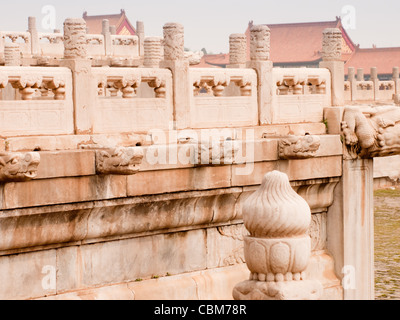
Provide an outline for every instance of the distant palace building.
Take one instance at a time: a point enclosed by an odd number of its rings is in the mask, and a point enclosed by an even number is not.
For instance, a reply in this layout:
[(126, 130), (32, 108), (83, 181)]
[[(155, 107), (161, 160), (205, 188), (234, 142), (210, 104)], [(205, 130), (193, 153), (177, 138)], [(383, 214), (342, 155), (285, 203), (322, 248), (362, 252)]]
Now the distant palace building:
[[(303, 23), (277, 24), (268, 25), (271, 31), (271, 59), (276, 67), (318, 67), (321, 57), (323, 30), (327, 28), (337, 28), (341, 30), (343, 36), (342, 41), (342, 58), (345, 63), (345, 70), (347, 76), (348, 67), (363, 68), (367, 79), (369, 76), (371, 67), (377, 67), (379, 76), (382, 80), (391, 79), (393, 67), (400, 66), (400, 47), (396, 48), (378, 48), (362, 49), (352, 41), (342, 25), (341, 19), (338, 16), (335, 21)], [(205, 55), (202, 60), (201, 67), (226, 67), (229, 63), (229, 54), (217, 54), (215, 55)], [(250, 55), (250, 30), (253, 25), (251, 20), (245, 33), (247, 36), (247, 43), (248, 59)]]
[(116, 31), (116, 35), (136, 35), (136, 30), (130, 22), (126, 15), (125, 10), (121, 9), (120, 14), (108, 15), (87, 16), (89, 15), (84, 11), (83, 18), (86, 22), (89, 34), (102, 34), (102, 24), (103, 20), (109, 20), (110, 26), (114, 26)]

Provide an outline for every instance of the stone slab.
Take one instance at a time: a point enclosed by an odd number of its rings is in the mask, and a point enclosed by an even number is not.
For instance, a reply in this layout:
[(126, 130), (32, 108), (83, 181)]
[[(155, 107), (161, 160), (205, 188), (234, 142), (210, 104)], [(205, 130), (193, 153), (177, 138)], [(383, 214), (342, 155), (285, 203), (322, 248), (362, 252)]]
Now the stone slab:
[(41, 180), (36, 180), (20, 183), (7, 183), (4, 187), (3, 209), (8, 209), (48, 205), (89, 201), (126, 197), (126, 176), (90, 176), (88, 177), (64, 178), (60, 178)]

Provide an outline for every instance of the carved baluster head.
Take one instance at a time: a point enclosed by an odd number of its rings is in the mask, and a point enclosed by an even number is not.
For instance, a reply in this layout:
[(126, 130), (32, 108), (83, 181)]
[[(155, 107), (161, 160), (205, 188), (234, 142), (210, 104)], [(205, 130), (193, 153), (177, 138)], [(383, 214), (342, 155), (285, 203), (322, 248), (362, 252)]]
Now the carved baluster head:
[(378, 74), (377, 69), (376, 67), (372, 67), (370, 72), (370, 76), (371, 80), (378, 80)]
[(144, 67), (153, 68), (159, 68), (160, 62), (162, 58), (161, 55), (161, 38), (157, 37), (146, 37), (144, 43)]
[(399, 67), (393, 67), (393, 77), (392, 75), (393, 80), (398, 80), (399, 78)]
[(21, 57), (20, 48), (18, 44), (14, 43), (7, 43), (4, 48), (5, 66), (21, 66)]
[(358, 68), (357, 71), (357, 81), (364, 81), (364, 72), (363, 68)]
[(339, 28), (328, 28), (323, 31), (322, 57), (323, 61), (340, 61), (342, 53), (342, 34)]
[[(307, 233), (311, 223), (311, 211), (308, 203), (291, 188), (287, 174), (277, 171), (272, 171), (265, 176), (259, 189), (247, 199), (243, 206), (243, 217), (246, 228), (250, 233), (250, 237), (246, 239), (245, 254), (250, 271), (259, 278), (259, 274), (263, 274), (267, 280), (279, 282), (283, 281), (298, 280), (304, 278), (304, 272), (308, 264), (311, 252), (310, 238)], [(260, 256), (256, 254), (262, 246), (265, 252), (270, 252), (269, 257), (264, 254)]]
[(256, 25), (251, 28), (250, 32), (251, 36), (250, 40), (251, 58), (252, 61), (268, 61), (270, 58), (270, 29), (265, 25)]
[(351, 83), (352, 82), (355, 80), (355, 68), (353, 67), (349, 67), (348, 70), (348, 79)]
[(66, 59), (87, 59), (87, 52), (86, 29), (86, 23), (84, 19), (79, 18), (77, 19), (69, 19), (65, 20), (64, 25), (64, 48), (65, 46), (64, 57)]
[(231, 34), (230, 37), (229, 41), (230, 47), (230, 64), (233, 65), (242, 65), (246, 64), (246, 50), (247, 42), (246, 35), (244, 34)]
[(163, 26), (164, 32), (164, 58), (166, 61), (183, 60), (185, 56), (184, 51), (184, 28), (181, 24), (175, 23), (168, 23)]
[(287, 175), (277, 170), (266, 174), (261, 185), (244, 203), (242, 208), (245, 227), (251, 234), (245, 238), (244, 250), (246, 263), (251, 272), (250, 281), (243, 282), (236, 286), (233, 293), (235, 299), (266, 300), (276, 300), (291, 299), (287, 296), (291, 294), (299, 299), (318, 299), (322, 291), (322, 286), (318, 281), (306, 280), (305, 272), (311, 256), (311, 239), (308, 233), (311, 223), (311, 210), (307, 202), (292, 189)]

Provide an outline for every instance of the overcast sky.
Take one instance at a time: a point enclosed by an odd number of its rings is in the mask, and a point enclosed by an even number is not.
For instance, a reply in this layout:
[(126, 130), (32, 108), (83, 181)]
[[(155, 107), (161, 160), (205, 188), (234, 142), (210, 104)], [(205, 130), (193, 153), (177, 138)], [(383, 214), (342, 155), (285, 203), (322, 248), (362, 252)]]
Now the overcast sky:
[(379, 47), (400, 46), (400, 0), (285, 0), (203, 0), (199, 1), (167, 0), (82, 0), (78, 1), (58, 0), (15, 0), (11, 2), (2, 1), (0, 9), (0, 30), (9, 31), (25, 31), (27, 27), (27, 16), (37, 16), (39, 30), (44, 31), (41, 26), (46, 17), (42, 12), (43, 8), (49, 5), (54, 7), (56, 15), (56, 27), (62, 30), (63, 21), (70, 17), (82, 17), (82, 13), (86, 11), (91, 15), (120, 13), (120, 9), (125, 9), (129, 19), (135, 25), (137, 20), (143, 21), (145, 25), (146, 36), (162, 36), (162, 26), (168, 22), (179, 22), (185, 26), (185, 46), (193, 51), (197, 51), (205, 48), (212, 53), (229, 52), (229, 35), (233, 33), (244, 33), (251, 19), (256, 24), (327, 21), (335, 20), (335, 16), (342, 16), (348, 27), (348, 33), (354, 42), (365, 48), (375, 44)]

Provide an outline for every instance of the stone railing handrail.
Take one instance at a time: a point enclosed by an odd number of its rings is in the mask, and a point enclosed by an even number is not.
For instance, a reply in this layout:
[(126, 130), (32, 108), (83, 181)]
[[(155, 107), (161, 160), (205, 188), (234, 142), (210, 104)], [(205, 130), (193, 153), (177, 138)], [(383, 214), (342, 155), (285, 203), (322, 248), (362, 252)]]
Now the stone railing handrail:
[(369, 80), (365, 80), (364, 73), (364, 69), (360, 68), (355, 73), (355, 68), (349, 67), (348, 78), (345, 82), (345, 101), (392, 101), (396, 95), (400, 94), (400, 84), (399, 71), (398, 67), (393, 67), (392, 80), (379, 80), (376, 68), (371, 68)]

